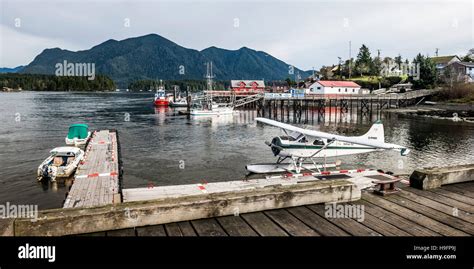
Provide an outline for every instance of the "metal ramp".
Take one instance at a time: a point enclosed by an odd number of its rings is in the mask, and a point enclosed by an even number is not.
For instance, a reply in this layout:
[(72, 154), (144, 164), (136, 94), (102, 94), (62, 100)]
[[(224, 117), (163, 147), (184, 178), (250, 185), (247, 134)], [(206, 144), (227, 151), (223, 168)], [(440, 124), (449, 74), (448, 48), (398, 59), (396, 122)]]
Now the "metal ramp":
[(264, 96), (263, 92), (258, 94), (252, 95), (239, 99), (235, 101), (234, 102), (234, 108), (242, 106), (259, 100), (263, 98)]

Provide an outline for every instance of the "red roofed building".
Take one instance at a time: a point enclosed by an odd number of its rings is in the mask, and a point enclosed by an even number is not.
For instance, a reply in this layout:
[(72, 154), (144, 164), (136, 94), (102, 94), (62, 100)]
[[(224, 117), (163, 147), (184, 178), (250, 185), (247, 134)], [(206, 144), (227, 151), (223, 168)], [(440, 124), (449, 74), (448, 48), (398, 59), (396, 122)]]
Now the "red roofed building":
[(239, 93), (260, 93), (264, 91), (265, 87), (264, 81), (262, 80), (231, 80), (231, 90), (235, 91)]
[(359, 94), (361, 86), (356, 83), (352, 81), (325, 81), (321, 80), (315, 82), (308, 87), (307, 94)]

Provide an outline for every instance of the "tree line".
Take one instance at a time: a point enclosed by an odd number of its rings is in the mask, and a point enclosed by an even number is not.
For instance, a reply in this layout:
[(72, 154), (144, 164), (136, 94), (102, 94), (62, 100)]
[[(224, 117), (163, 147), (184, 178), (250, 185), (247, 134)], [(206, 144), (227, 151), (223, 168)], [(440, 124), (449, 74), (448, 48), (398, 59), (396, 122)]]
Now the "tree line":
[[(408, 82), (412, 83), (414, 89), (427, 88), (425, 89), (435, 88), (438, 84), (438, 75), (436, 69), (436, 65), (430, 57), (425, 56), (420, 53), (412, 60), (404, 59), (399, 55), (393, 58), (389, 57), (382, 58), (379, 51), (376, 56), (372, 57), (369, 49), (364, 43), (360, 48), (355, 60), (354, 58), (343, 61), (341, 59), (338, 65), (328, 66), (323, 66), (320, 70), (320, 76), (324, 79), (338, 79), (343, 80), (348, 79), (356, 81), (363, 87), (372, 89), (380, 87), (385, 87), (402, 82)], [(407, 67), (413, 68), (414, 73), (406, 74), (402, 71)], [(362, 79), (362, 78), (373, 77), (373, 79)]]
[[(166, 90), (169, 91), (173, 90), (176, 86), (182, 93), (188, 89), (190, 93), (203, 91), (207, 89), (207, 81), (203, 80), (149, 80), (140, 80), (129, 83), (128, 89), (132, 91), (150, 91), (148, 90), (154, 91), (158, 89), (162, 84)], [(230, 86), (230, 82), (224, 81), (213, 81), (213, 90), (226, 90)]]
[(115, 84), (109, 77), (101, 75), (96, 75), (94, 79), (90, 81), (87, 77), (81, 76), (61, 76), (37, 74), (29, 74), (8, 73), (4, 74), (0, 74), (0, 87), (6, 87), (14, 89), (18, 89), (36, 91), (112, 91), (116, 89)]

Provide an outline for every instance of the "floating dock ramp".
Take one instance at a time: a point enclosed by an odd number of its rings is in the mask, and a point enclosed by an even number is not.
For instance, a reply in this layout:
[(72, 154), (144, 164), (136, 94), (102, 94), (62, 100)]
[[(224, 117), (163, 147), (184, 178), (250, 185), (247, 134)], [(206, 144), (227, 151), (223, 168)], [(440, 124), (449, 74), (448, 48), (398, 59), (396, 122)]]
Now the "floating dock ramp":
[(86, 146), (85, 151), (85, 157), (78, 167), (74, 178), (74, 182), (68, 194), (63, 206), (65, 208), (88, 207), (93, 207), (119, 203), (121, 202), (121, 192), (120, 185), (121, 166), (119, 158), (119, 148), (117, 131), (112, 130), (100, 130), (93, 133), (90, 140)]

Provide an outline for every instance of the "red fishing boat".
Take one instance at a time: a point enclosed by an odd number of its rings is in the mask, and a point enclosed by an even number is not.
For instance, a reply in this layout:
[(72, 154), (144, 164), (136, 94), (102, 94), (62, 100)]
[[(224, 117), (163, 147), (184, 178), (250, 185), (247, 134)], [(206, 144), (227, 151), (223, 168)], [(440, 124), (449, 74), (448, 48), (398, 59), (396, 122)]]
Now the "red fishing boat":
[(166, 95), (164, 87), (161, 84), (160, 86), (156, 93), (155, 92), (154, 105), (157, 106), (168, 106), (169, 104), (169, 99)]

